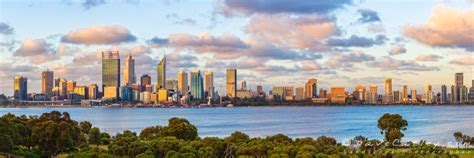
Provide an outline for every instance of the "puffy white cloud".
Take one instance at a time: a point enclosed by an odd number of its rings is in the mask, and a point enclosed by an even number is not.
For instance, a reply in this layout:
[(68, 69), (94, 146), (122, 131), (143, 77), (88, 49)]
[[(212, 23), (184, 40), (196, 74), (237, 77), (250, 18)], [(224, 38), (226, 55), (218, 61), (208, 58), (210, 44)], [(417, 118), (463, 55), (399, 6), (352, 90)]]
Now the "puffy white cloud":
[(389, 55), (397, 55), (406, 53), (407, 51), (404, 45), (402, 44), (393, 44), (390, 50), (389, 51)]
[(470, 9), (466, 11), (462, 11), (441, 6), (438, 6), (433, 9), (432, 15), (428, 21), (424, 24), (417, 26), (413, 26), (409, 25), (404, 28), (404, 34), (407, 36), (412, 38), (421, 43), (436, 47), (462, 48), (470, 51), (474, 51), (474, 10)]
[(19, 57), (23, 57), (29, 59), (29, 61), (33, 63), (34, 64), (41, 64), (58, 59), (59, 59), (59, 57), (56, 53), (54, 49), (52, 48), (53, 46), (42, 39), (27, 39), (22, 42), (22, 43), (20, 47), (15, 51), (14, 56)]
[(334, 55), (328, 59), (325, 63), (327, 65), (332, 68), (340, 68), (346, 70), (350, 70), (348, 69), (353, 68), (354, 64), (367, 62), (374, 61), (375, 59), (375, 57), (371, 55), (365, 53), (361, 51), (351, 51), (353, 52), (345, 53), (339, 53)]
[(131, 42), (136, 41), (136, 37), (129, 32), (129, 30), (122, 26), (117, 25), (103, 26), (99, 26), (93, 25), (86, 28), (82, 28), (74, 31), (69, 32), (69, 33), (61, 38), (62, 42), (78, 44), (92, 45), (95, 44), (114, 44), (126, 42)]

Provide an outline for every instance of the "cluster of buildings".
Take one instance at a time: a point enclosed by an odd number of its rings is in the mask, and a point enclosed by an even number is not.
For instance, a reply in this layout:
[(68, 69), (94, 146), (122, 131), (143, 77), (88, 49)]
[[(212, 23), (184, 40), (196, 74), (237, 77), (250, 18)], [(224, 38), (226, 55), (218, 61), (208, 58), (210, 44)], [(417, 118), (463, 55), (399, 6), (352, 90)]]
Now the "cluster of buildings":
[[(463, 84), (463, 73), (456, 73), (454, 85), (448, 87), (442, 84), (440, 92), (435, 93), (428, 83), (421, 94), (414, 89), (409, 90), (405, 83), (400, 90), (393, 90), (392, 79), (385, 79), (384, 93), (379, 95), (377, 85), (357, 85), (354, 92), (348, 92), (344, 86), (336, 86), (326, 90), (322, 88), (318, 89), (317, 84), (317, 79), (313, 78), (309, 79), (304, 85), (296, 87), (290, 86), (274, 86), (268, 94), (264, 91), (262, 86), (258, 85), (255, 91), (247, 87), (247, 81), (240, 81), (240, 88), (237, 88), (237, 69), (226, 69), (225, 95), (221, 97), (215, 89), (212, 71), (191, 70), (191, 72), (179, 71), (176, 79), (167, 79), (166, 72), (166, 60), (165, 56), (157, 65), (156, 85), (152, 84), (151, 76), (144, 74), (137, 80), (135, 69), (135, 61), (130, 53), (125, 60), (122, 78), (121, 73), (121, 64), (119, 52), (115, 51), (102, 52), (102, 84), (99, 88), (98, 84), (79, 85), (72, 79), (54, 78), (54, 72), (48, 70), (41, 73), (41, 93), (28, 93), (27, 78), (20, 76), (14, 76), (14, 90), (12, 101), (45, 103), (58, 102), (74, 104), (90, 105), (114, 103), (134, 103), (144, 105), (165, 105), (178, 104), (185, 105), (205, 103), (209, 105), (218, 101), (222, 102), (222, 97), (231, 98), (253, 98), (258, 97), (274, 101), (310, 101), (315, 104), (326, 104), (330, 103), (339, 104), (416, 104), (420, 103), (429, 104), (453, 104), (474, 102), (474, 83), (469, 89)], [(7, 100), (6, 96), (0, 94), (0, 100)]]

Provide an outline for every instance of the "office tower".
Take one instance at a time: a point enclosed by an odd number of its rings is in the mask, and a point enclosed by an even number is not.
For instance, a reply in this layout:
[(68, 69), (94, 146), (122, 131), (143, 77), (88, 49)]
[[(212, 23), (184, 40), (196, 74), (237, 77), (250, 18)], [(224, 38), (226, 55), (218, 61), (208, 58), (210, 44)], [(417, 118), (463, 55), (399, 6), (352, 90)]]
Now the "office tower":
[(159, 63), (157, 66), (157, 82), (156, 86), (157, 88), (157, 92), (160, 89), (165, 89), (166, 87), (166, 83), (165, 85), (166, 79), (166, 57), (164, 57)]
[[(327, 98), (327, 91), (322, 88), (320, 88), (319, 93), (319, 98)], [(308, 94), (306, 91), (306, 95)], [(307, 97), (309, 96), (305, 96)]]
[(209, 71), (205, 71), (205, 90), (208, 94), (208, 95), (212, 97), (214, 92), (213, 91), (214, 87), (213, 82), (213, 72), (208, 70)]
[(468, 90), (469, 89), (465, 86), (462, 86), (460, 89), (460, 103), (465, 103), (469, 101)]
[(378, 95), (377, 91), (378, 91), (377, 85), (370, 85), (370, 92), (371, 94), (370, 99), (372, 104), (374, 104), (378, 102)]
[(257, 93), (259, 97), (265, 97), (265, 93), (262, 86), (261, 85), (257, 85)]
[(88, 87), (88, 99), (98, 99), (98, 88), (97, 84), (90, 84)]
[(474, 102), (474, 80), (472, 80), (472, 84), (470, 88), (469, 89), (469, 102), (472, 102), (470, 103)]
[(60, 98), (64, 99), (66, 98), (68, 89), (67, 88), (67, 80), (63, 79), (64, 78), (59, 78), (59, 92)]
[(118, 88), (120, 84), (120, 61), (119, 52), (117, 51), (109, 51), (105, 52), (102, 52), (102, 88), (107, 87), (116, 87)]
[(14, 99), (17, 100), (28, 100), (27, 83), (27, 79), (26, 77), (18, 76), (18, 75), (14, 77)]
[(68, 81), (67, 82), (67, 93), (73, 93), (76, 86), (76, 81), (70, 80)]
[(295, 92), (296, 90), (295, 100), (303, 100), (305, 99), (305, 95), (304, 90), (305, 87), (301, 86), (302, 87), (296, 87), (296, 88)]
[(183, 96), (187, 94), (189, 90), (188, 81), (188, 73), (185, 71), (179, 71), (178, 74), (178, 92), (182, 94)]
[(392, 96), (392, 79), (390, 78), (386, 78), (385, 81), (385, 95), (390, 96)]
[(41, 93), (42, 93), (47, 95), (47, 97), (51, 97), (52, 95), (52, 89), (54, 85), (54, 78), (53, 71), (46, 70), (48, 71), (42, 71), (42, 86)]
[(237, 74), (237, 70), (235, 69), (227, 69), (226, 72), (226, 96), (231, 97), (231, 98), (236, 97), (236, 88)]
[(426, 84), (424, 88), (425, 93), (424, 95), (425, 103), (432, 103), (433, 97), (432, 86), (430, 84)]
[(355, 96), (357, 100), (364, 100), (365, 96), (366, 89), (365, 86), (361, 85), (357, 85), (355, 88), (356, 96)]
[(60, 79), (61, 78), (55, 78), (54, 81), (54, 87), (59, 87)]
[(247, 84), (245, 80), (241, 82), (241, 90), (247, 90)]
[(285, 96), (284, 99), (287, 100), (293, 100), (294, 95), (293, 86), (287, 86), (284, 88), (285, 92), (284, 91)]
[(306, 96), (304, 97), (312, 98), (316, 98), (317, 96), (317, 79), (313, 78), (312, 78), (308, 80), (305, 85)]
[(405, 83), (402, 87), (402, 97), (401, 95), (402, 99), (402, 100), (400, 101), (405, 102), (408, 100), (408, 89), (406, 84)]
[(146, 91), (145, 90), (145, 89), (147, 85), (151, 85), (151, 77), (149, 75), (145, 74), (141, 76), (140, 81), (141, 89), (140, 87), (140, 92)]
[(417, 91), (414, 89), (412, 89), (411, 92), (411, 96), (412, 102), (417, 102), (418, 98), (417, 100)]
[(191, 95), (193, 96), (194, 100), (204, 100), (204, 90), (203, 79), (199, 70), (193, 70), (190, 75), (191, 77)]
[(121, 86), (119, 90), (120, 90), (120, 100), (123, 101), (127, 102), (129, 101), (133, 101), (133, 94), (132, 87), (130, 86)]
[(330, 99), (332, 103), (345, 103), (346, 96), (345, 91), (345, 87), (331, 87), (331, 92), (330, 96), (331, 95)]
[(446, 85), (442, 85), (441, 88), (441, 103), (447, 103), (448, 102), (447, 89)]
[(282, 101), (285, 95), (285, 87), (279, 86), (275, 86), (272, 88), (271, 95), (273, 98), (273, 100), (278, 101)]
[(454, 87), (455, 85), (454, 89), (455, 87), (455, 93), (451, 93), (453, 94), (453, 98), (454, 102), (458, 102), (457, 103), (461, 102), (462, 98), (461, 97), (461, 89), (464, 85), (463, 84), (463, 73), (456, 73), (455, 76), (455, 82)]
[(400, 103), (401, 101), (401, 96), (400, 91), (396, 90), (393, 92), (394, 103)]
[(166, 86), (168, 90), (172, 90), (176, 92), (178, 88), (178, 81), (174, 79), (170, 79), (172, 80), (166, 80)]
[(78, 100), (87, 99), (89, 98), (88, 94), (89, 90), (88, 92), (88, 87), (84, 86), (76, 86), (74, 90), (74, 99)]
[(130, 86), (135, 83), (136, 83), (135, 70), (135, 61), (132, 57), (130, 53), (129, 55), (125, 61), (124, 78), (124, 85), (129, 86)]
[(451, 103), (458, 103), (457, 97), (456, 96), (458, 95), (457, 88), (455, 85), (452, 85), (451, 88), (451, 100), (450, 98)]

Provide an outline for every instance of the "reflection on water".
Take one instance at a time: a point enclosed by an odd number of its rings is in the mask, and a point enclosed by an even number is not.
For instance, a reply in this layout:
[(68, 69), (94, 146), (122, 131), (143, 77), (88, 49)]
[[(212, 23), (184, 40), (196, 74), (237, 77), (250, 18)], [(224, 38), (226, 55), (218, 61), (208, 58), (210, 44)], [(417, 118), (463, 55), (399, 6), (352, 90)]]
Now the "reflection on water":
[(421, 139), (433, 142), (442, 142), (454, 141), (453, 132), (458, 131), (474, 136), (474, 106), (374, 106), (365, 106), (359, 107), (351, 106), (339, 107), (252, 107), (218, 108), (178, 109), (148, 108), (0, 108), (0, 116), (9, 112), (18, 115), (36, 115), (54, 110), (69, 112), (72, 118), (79, 121), (87, 120), (104, 131), (114, 134), (127, 129), (138, 132), (145, 127), (156, 125), (165, 125), (170, 117), (185, 117), (198, 127), (200, 136), (213, 136), (224, 137), (235, 131), (242, 131), (252, 136), (266, 136), (281, 133), (293, 137), (317, 137), (323, 135), (335, 137), (340, 141), (352, 138), (357, 135), (363, 135), (370, 138), (383, 139), (376, 125), (378, 118), (385, 113), (400, 113), (409, 123), (404, 140), (410, 140), (417, 141)]

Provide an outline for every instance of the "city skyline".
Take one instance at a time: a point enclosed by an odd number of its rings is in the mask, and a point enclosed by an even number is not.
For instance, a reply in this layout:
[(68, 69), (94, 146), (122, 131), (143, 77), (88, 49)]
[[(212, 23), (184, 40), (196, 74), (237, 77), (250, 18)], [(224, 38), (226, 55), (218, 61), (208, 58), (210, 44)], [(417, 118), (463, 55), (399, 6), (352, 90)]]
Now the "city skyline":
[[(100, 51), (120, 51), (119, 74), (125, 75), (124, 70), (127, 55), (131, 54), (135, 59), (134, 78), (147, 74), (152, 77), (151, 83), (157, 85), (157, 64), (166, 55), (166, 79), (177, 79), (178, 70), (188, 71), (199, 68), (202, 76), (207, 69), (213, 72), (214, 87), (222, 96), (226, 86), (225, 69), (235, 68), (239, 71), (236, 84), (246, 80), (252, 89), (261, 84), (267, 93), (274, 86), (303, 86), (309, 78), (316, 78), (319, 86), (328, 90), (332, 87), (344, 86), (346, 91), (353, 91), (357, 85), (378, 85), (379, 94), (384, 86), (384, 78), (392, 78), (392, 90), (398, 90), (405, 94), (414, 89), (419, 93), (425, 93), (425, 84), (431, 84), (433, 91), (441, 92), (441, 85), (445, 84), (449, 92), (454, 84), (452, 74), (464, 72), (464, 85), (471, 83), (474, 63), (472, 42), (473, 18), (472, 1), (439, 1), (421, 2), (401, 1), (396, 3), (371, 1), (359, 2), (349, 0), (333, 2), (331, 5), (322, 3), (303, 2), (315, 9), (309, 10), (292, 6), (277, 8), (270, 2), (261, 2), (264, 10), (241, 4), (236, 1), (207, 1), (202, 3), (186, 1), (153, 2), (149, 1), (126, 2), (94, 1), (57, 1), (20, 2), (1, 1), (2, 11), (0, 26), (2, 60), (0, 62), (0, 92), (9, 95), (13, 92), (12, 80), (17, 74), (28, 78), (28, 92), (42, 92), (42, 80), (41, 73), (49, 69), (54, 72), (55, 78), (74, 79), (77, 85), (101, 84), (101, 62)], [(411, 8), (392, 7), (404, 3), (418, 6)], [(188, 11), (194, 4), (203, 9), (195, 13)], [(38, 19), (56, 18), (52, 23), (41, 23)], [(71, 10), (60, 15), (53, 13), (64, 9)], [(123, 84), (124, 76), (119, 75), (118, 84)], [(142, 17), (149, 14), (154, 14), (149, 21)], [(106, 9), (127, 11), (110, 13)], [(402, 85), (408, 85), (408, 90), (404, 91)], [(456, 27), (449, 27), (444, 24), (450, 24)], [(164, 12), (151, 11), (160, 9)]]

